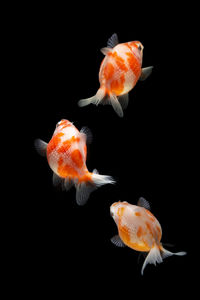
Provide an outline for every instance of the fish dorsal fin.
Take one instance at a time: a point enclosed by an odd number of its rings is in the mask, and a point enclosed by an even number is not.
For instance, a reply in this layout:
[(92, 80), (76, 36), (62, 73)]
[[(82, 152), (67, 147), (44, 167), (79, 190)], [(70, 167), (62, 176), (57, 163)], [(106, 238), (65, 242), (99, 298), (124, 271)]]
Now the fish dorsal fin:
[(143, 207), (148, 210), (152, 209), (151, 208), (149, 203), (145, 198), (141, 197), (140, 197), (137, 204), (138, 206)]
[(110, 48), (114, 48), (118, 43), (119, 45), (119, 42), (118, 37), (116, 33), (115, 33), (108, 39), (107, 43), (107, 47)]

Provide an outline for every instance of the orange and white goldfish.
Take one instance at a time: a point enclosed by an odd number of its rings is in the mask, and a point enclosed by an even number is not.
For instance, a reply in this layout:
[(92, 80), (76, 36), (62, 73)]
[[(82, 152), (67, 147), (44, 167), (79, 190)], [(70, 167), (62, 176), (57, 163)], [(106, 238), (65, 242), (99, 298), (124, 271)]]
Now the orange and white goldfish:
[(186, 252), (181, 252), (173, 253), (165, 249), (160, 241), (161, 241), (162, 231), (160, 223), (158, 221), (150, 211), (150, 206), (147, 200), (141, 197), (136, 205), (132, 205), (127, 202), (117, 202), (112, 204), (110, 208), (110, 212), (118, 228), (119, 235), (114, 236), (111, 240), (115, 245), (120, 247), (127, 246), (135, 250), (143, 252), (148, 252), (141, 271), (142, 276), (145, 268), (148, 263), (151, 264), (161, 263), (163, 260), (163, 258), (173, 255), (181, 256), (186, 254)]
[(114, 179), (110, 176), (102, 175), (98, 174), (97, 170), (93, 170), (93, 173), (89, 172), (86, 165), (87, 148), (86, 143), (91, 141), (91, 133), (87, 127), (83, 127), (79, 133), (78, 129), (69, 121), (64, 119), (58, 123), (51, 139), (48, 144), (39, 139), (35, 140), (35, 146), (38, 153), (44, 156), (46, 156), (50, 167), (53, 171), (53, 185), (62, 185), (63, 190), (69, 190), (73, 184), (76, 188), (76, 202), (80, 205), (84, 205), (88, 199), (91, 192), (102, 185), (115, 183)]
[(101, 51), (105, 56), (101, 64), (99, 73), (99, 77), (100, 87), (95, 96), (85, 99), (80, 100), (77, 104), (81, 107), (92, 103), (96, 105), (100, 104), (111, 104), (116, 113), (121, 117), (123, 117), (123, 109), (127, 108), (128, 102), (128, 92), (133, 89), (139, 79), (144, 81), (151, 73), (153, 67), (142, 68), (143, 49), (143, 45), (139, 41), (135, 41), (124, 43), (119, 44), (117, 34), (113, 34), (107, 43), (107, 47), (101, 49)]

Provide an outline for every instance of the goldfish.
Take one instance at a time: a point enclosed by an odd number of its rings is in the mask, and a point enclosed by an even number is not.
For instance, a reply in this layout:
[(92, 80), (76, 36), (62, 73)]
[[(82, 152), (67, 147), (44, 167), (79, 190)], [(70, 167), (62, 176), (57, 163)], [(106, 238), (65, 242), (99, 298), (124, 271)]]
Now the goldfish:
[(123, 110), (127, 107), (129, 99), (128, 92), (133, 89), (139, 79), (144, 80), (151, 74), (153, 66), (142, 68), (143, 50), (144, 48), (141, 42), (135, 41), (124, 43), (119, 43), (117, 34), (115, 33), (109, 39), (107, 43), (107, 47), (102, 48), (101, 51), (105, 56), (101, 64), (99, 73), (99, 77), (100, 87), (97, 92), (95, 96), (85, 99), (79, 100), (78, 105), (81, 107), (88, 105), (91, 103), (96, 105), (101, 104), (111, 104), (116, 113), (121, 117), (123, 117)]
[(148, 253), (144, 261), (141, 272), (142, 275), (147, 264), (152, 264), (161, 263), (163, 259), (169, 256), (174, 255), (182, 256), (186, 254), (186, 252), (181, 252), (173, 253), (165, 249), (160, 241), (161, 241), (162, 233), (161, 225), (155, 217), (150, 211), (150, 205), (148, 201), (141, 196), (138, 201), (137, 205), (132, 205), (125, 201), (123, 202), (116, 202), (112, 204), (110, 208), (110, 212), (118, 228), (118, 235), (115, 235), (111, 240), (112, 243), (119, 247), (124, 247), (125, 245), (133, 249), (144, 253)]
[(114, 184), (115, 182), (111, 176), (104, 175), (100, 175), (95, 168), (93, 172), (89, 172), (86, 165), (87, 148), (86, 143), (90, 143), (92, 138), (91, 131), (86, 127), (84, 127), (79, 131), (69, 120), (63, 119), (57, 123), (55, 130), (51, 139), (48, 144), (40, 139), (36, 139), (34, 143), (36, 149), (39, 154), (46, 157), (49, 165), (53, 172), (53, 185), (58, 186), (60, 184), (63, 190), (69, 190), (74, 185), (76, 189), (76, 203), (83, 206), (87, 201), (92, 191), (101, 186), (107, 184)]

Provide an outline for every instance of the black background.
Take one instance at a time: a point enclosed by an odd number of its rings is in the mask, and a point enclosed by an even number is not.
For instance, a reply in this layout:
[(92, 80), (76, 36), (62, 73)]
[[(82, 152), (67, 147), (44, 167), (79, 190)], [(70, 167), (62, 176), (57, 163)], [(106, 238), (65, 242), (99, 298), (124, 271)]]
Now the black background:
[[(25, 113), (20, 122), (27, 127), (25, 159), (22, 169), (24, 195), (14, 208), (20, 212), (17, 224), (21, 228), (13, 233), (17, 238), (13, 260), (17, 265), (14, 273), (21, 279), (16, 288), (23, 291), (26, 286), (27, 295), (43, 295), (62, 292), (66, 297), (71, 291), (75, 297), (80, 290), (83, 296), (92, 295), (94, 299), (99, 295), (116, 295), (131, 296), (157, 293), (159, 288), (166, 289), (165, 293), (185, 291), (189, 289), (188, 281), (192, 273), (191, 264), (191, 225), (188, 218), (188, 202), (191, 197), (191, 122), (192, 116), (188, 102), (190, 91), (189, 73), (191, 61), (186, 59), (186, 46), (190, 43), (187, 20), (190, 11), (166, 7), (125, 7), (122, 3), (113, 10), (107, 10), (106, 5), (98, 8), (77, 5), (76, 9), (60, 7), (27, 7), (17, 21), (19, 28), (14, 30), (18, 40), (19, 64), (22, 74), (22, 80), (18, 87), (25, 102)], [(87, 167), (91, 171), (95, 168), (102, 174), (113, 176), (117, 184), (104, 186), (92, 193), (86, 205), (81, 207), (76, 204), (74, 187), (68, 192), (61, 192), (52, 186), (52, 172), (45, 158), (39, 156), (34, 149), (34, 139), (39, 138), (47, 142), (51, 139), (56, 123), (63, 118), (72, 121), (79, 130), (84, 126), (88, 126), (93, 134), (93, 142), (88, 147)], [(98, 77), (99, 67), (103, 57), (100, 48), (105, 47), (108, 39), (115, 31), (118, 35), (119, 42), (138, 40), (144, 45), (143, 67), (154, 65), (153, 73), (146, 81), (137, 83), (136, 87), (130, 92), (128, 108), (124, 112), (124, 118), (118, 118), (111, 106), (92, 105), (82, 108), (77, 107), (78, 100), (94, 95), (99, 87)], [(143, 278), (140, 274), (143, 258), (138, 261), (139, 253), (129, 248), (117, 248), (110, 242), (110, 238), (117, 233), (117, 228), (110, 216), (109, 208), (112, 203), (119, 200), (135, 204), (141, 195), (151, 203), (152, 212), (160, 222), (163, 232), (162, 242), (173, 244), (172, 252), (187, 251), (187, 257), (168, 257), (161, 265), (147, 265)]]

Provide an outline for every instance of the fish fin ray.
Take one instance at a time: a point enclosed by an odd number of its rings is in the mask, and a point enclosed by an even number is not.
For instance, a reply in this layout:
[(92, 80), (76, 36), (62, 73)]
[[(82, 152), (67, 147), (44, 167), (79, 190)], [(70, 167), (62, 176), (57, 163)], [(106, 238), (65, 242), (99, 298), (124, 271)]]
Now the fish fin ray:
[(48, 144), (42, 140), (41, 139), (37, 139), (34, 141), (34, 145), (37, 152), (39, 154), (42, 156), (46, 156), (46, 152), (47, 146)]
[(152, 72), (153, 66), (149, 66), (151, 67), (142, 68), (141, 76), (140, 76), (139, 80), (142, 81), (143, 81), (149, 77)]
[(119, 235), (116, 235), (112, 237), (111, 240), (111, 241), (115, 246), (120, 247), (125, 247), (125, 245), (121, 239)]
[(112, 51), (111, 48), (108, 47), (104, 47), (99, 50), (105, 55), (105, 56)]
[(93, 96), (89, 98), (79, 100), (78, 102), (78, 106), (81, 107), (86, 106), (92, 103), (93, 104), (97, 105), (100, 104), (100, 103), (103, 99), (105, 95), (105, 90), (100, 88), (97, 92), (96, 95)]
[(112, 94), (111, 94), (109, 99), (114, 110), (117, 114), (119, 117), (123, 117), (123, 111), (121, 105), (118, 100), (117, 96), (116, 96)]
[(58, 175), (55, 173), (53, 173), (53, 185), (58, 188), (60, 188), (63, 192), (64, 190), (66, 191), (70, 190), (70, 189), (73, 185), (73, 180), (69, 178), (62, 178)]
[(129, 94), (128, 93), (123, 95), (122, 95), (118, 97), (119, 102), (122, 108), (122, 109), (126, 109), (128, 105), (129, 99)]
[(161, 250), (161, 254), (163, 259), (164, 259), (170, 256), (175, 255), (179, 256), (183, 256), (187, 254), (185, 251), (177, 252), (174, 253), (165, 249), (162, 245), (160, 248)]
[(91, 144), (93, 137), (91, 130), (87, 127), (85, 126), (86, 127), (82, 127), (82, 130), (81, 128), (80, 133), (86, 136), (86, 142), (89, 144)]
[(148, 210), (152, 210), (151, 209), (149, 202), (145, 199), (146, 198), (140, 197), (137, 203), (138, 206), (143, 207)]
[(91, 193), (99, 187), (106, 184), (114, 184), (115, 182), (115, 181), (111, 176), (105, 175), (100, 175), (96, 169), (94, 169), (94, 170), (91, 174), (90, 172), (91, 178), (86, 181), (81, 182), (77, 182), (75, 183), (76, 191), (76, 201), (78, 205), (84, 205), (87, 201)]
[(119, 45), (119, 42), (118, 37), (116, 33), (115, 33), (108, 39), (107, 43), (107, 47), (110, 48), (114, 48), (118, 43)]
[(161, 263), (163, 260), (159, 249), (158, 246), (154, 246), (149, 252), (147, 256), (144, 261), (141, 271), (141, 275), (143, 275), (144, 270), (147, 264), (152, 264), (156, 265), (156, 263)]

